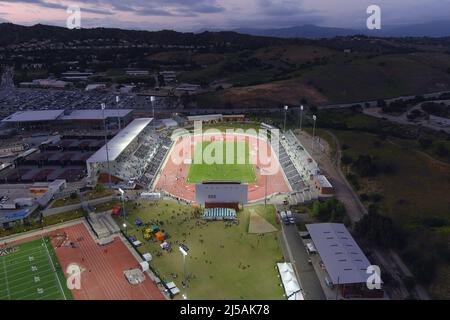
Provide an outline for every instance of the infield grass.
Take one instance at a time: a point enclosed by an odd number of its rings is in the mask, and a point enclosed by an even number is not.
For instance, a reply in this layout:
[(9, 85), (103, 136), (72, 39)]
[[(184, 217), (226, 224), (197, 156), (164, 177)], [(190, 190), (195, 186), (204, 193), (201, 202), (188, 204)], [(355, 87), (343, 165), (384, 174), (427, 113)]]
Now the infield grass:
[(194, 158), (187, 177), (187, 182), (192, 183), (200, 183), (207, 180), (237, 180), (246, 183), (253, 183), (257, 180), (254, 166), (250, 161), (250, 155), (249, 144), (243, 141), (204, 141), (198, 143), (194, 149)]

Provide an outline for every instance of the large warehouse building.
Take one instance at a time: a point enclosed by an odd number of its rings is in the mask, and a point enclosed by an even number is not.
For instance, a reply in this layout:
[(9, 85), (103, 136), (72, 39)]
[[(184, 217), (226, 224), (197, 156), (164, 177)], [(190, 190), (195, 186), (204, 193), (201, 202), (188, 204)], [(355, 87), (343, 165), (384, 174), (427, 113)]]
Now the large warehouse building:
[(369, 278), (368, 268), (371, 264), (343, 223), (318, 223), (316, 224), (307, 224), (306, 227), (311, 237), (313, 245), (309, 251), (317, 250), (324, 267), (324, 272), (327, 274), (326, 279), (327, 285), (335, 287), (343, 298), (383, 298), (384, 294), (383, 290), (374, 289), (372, 290), (368, 289), (367, 282)]

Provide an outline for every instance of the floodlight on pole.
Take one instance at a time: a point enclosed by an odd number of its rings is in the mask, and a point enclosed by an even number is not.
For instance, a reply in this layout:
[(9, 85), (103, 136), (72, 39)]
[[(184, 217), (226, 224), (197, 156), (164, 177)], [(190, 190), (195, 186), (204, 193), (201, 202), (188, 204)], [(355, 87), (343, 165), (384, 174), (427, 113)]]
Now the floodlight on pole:
[(156, 100), (155, 97), (156, 96), (151, 96), (150, 98), (152, 109), (152, 114), (153, 120), (152, 120), (154, 124), (155, 115), (154, 102)]
[(187, 293), (188, 287), (186, 269), (186, 258), (188, 254), (189, 249), (186, 245), (182, 244), (179, 247), (179, 251), (182, 253), (183, 259), (184, 280), (185, 288), (185, 293), (183, 296), (184, 299), (187, 299), (188, 297)]
[(283, 130), (285, 133), (286, 129), (286, 123), (287, 113), (288, 107), (286, 104), (284, 107), (284, 112), (285, 110), (284, 115), (284, 128)]
[(119, 191), (121, 195), (122, 211), (122, 215), (124, 222), (124, 226), (125, 224), (125, 203), (124, 196), (125, 192), (120, 188), (118, 188), (118, 192)]
[(314, 154), (314, 150), (315, 136), (316, 122), (317, 118), (316, 115), (312, 115), (314, 116), (312, 117), (314, 122), (313, 129), (312, 145), (312, 151)]
[(300, 132), (302, 129), (302, 124), (303, 112), (304, 108), (302, 104), (300, 107), (300, 127), (299, 125)]
[(117, 109), (118, 123), (119, 132), (121, 129), (121, 124), (120, 115), (120, 111), (119, 104), (120, 100), (119, 96), (117, 96), (115, 97)]
[(107, 131), (106, 120), (104, 111), (106, 107), (106, 105), (105, 103), (101, 103), (102, 116), (104, 124), (105, 143), (106, 153), (107, 162), (108, 176), (108, 180), (109, 186), (108, 186), (110, 189), (112, 184), (111, 179), (111, 175), (109, 158), (108, 141), (107, 135)]

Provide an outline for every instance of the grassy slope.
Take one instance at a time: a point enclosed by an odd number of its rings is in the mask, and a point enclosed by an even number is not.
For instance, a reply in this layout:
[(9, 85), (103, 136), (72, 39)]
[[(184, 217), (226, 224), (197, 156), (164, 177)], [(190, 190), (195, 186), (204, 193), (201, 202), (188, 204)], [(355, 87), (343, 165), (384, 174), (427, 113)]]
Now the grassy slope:
[[(389, 216), (406, 230), (418, 230), (422, 229), (421, 221), (425, 218), (436, 217), (450, 220), (448, 189), (450, 191), (450, 164), (434, 161), (425, 154), (417, 152), (417, 147), (411, 147), (411, 140), (391, 138), (381, 143), (381, 147), (375, 147), (373, 143), (378, 139), (375, 135), (352, 131), (334, 131), (341, 144), (346, 144), (351, 147), (343, 153), (355, 158), (360, 154), (369, 154), (378, 158), (381, 162), (392, 164), (395, 168), (395, 173), (387, 175), (382, 175), (372, 178), (360, 178), (358, 183), (362, 186), (358, 193), (378, 193), (382, 195), (380, 213)], [(442, 262), (438, 267), (435, 279), (428, 288), (434, 297), (443, 298), (448, 298), (450, 285), (450, 266)], [(427, 241), (426, 237), (436, 235), (447, 237), (450, 235), (449, 226), (439, 228), (430, 228), (431, 234), (423, 233), (421, 241)], [(421, 247), (419, 240), (411, 239), (407, 246), (414, 246)]]
[[(164, 201), (157, 203), (141, 202), (142, 205), (133, 210), (132, 205), (128, 205), (130, 215), (127, 222), (131, 225), (135, 218), (139, 217), (145, 222), (156, 219), (164, 222), (163, 229), (173, 236), (170, 240), (174, 249), (172, 253), (163, 252), (161, 257), (156, 257), (156, 252), (162, 252), (158, 243), (146, 242), (144, 246), (140, 248), (141, 253), (151, 252), (153, 256), (152, 264), (166, 281), (174, 280), (180, 288), (183, 275), (183, 266), (181, 256), (174, 242), (178, 241), (186, 244), (190, 249), (187, 264), (187, 272), (196, 276), (191, 282), (188, 294), (190, 299), (283, 299), (283, 294), (275, 267), (276, 262), (282, 260), (282, 254), (279, 247), (276, 233), (260, 236), (247, 233), (250, 206), (238, 214), (240, 223), (226, 228), (223, 222), (213, 222), (202, 225), (196, 225), (199, 220), (186, 218), (193, 214), (192, 208), (179, 205), (172, 201)], [(272, 223), (274, 222), (274, 206), (251, 206), (258, 213)], [(141, 231), (130, 227), (129, 232), (142, 240)], [(175, 280), (171, 273), (175, 273), (179, 276)]]
[(372, 59), (362, 58), (347, 62), (331, 63), (327, 65), (317, 67), (305, 73), (302, 78), (309, 81), (333, 102), (344, 102), (361, 101), (386, 97), (392, 97), (409, 94), (418, 94), (426, 92), (445, 90), (450, 88), (450, 75), (446, 71), (450, 64), (450, 55), (433, 53), (417, 53), (415, 54), (401, 54), (380, 56)]
[[(450, 75), (447, 71), (450, 67), (450, 55), (443, 53), (428, 53), (392, 54), (369, 58), (359, 54), (345, 56), (341, 53), (331, 51), (325, 48), (304, 46), (300, 47), (285, 46), (281, 47), (260, 49), (253, 55), (266, 64), (274, 67), (270, 69), (251, 70), (227, 75), (230, 81), (242, 86), (238, 88), (232, 88), (199, 96), (199, 105), (212, 107), (237, 106), (273, 106), (284, 103), (297, 104), (301, 98), (306, 98), (310, 104), (318, 104), (361, 101), (382, 98), (446, 90), (450, 89)], [(223, 74), (218, 76), (219, 69), (216, 64), (200, 71), (205, 77), (223, 78)], [(283, 77), (288, 80), (277, 81), (269, 74), (276, 75), (275, 70), (285, 70)], [(313, 65), (315, 61), (324, 57), (329, 60), (323, 65)]]
[(375, 147), (374, 142), (379, 140), (375, 135), (359, 132), (355, 136), (355, 132), (347, 131), (334, 131), (340, 142), (351, 146), (343, 153), (355, 159), (361, 154), (369, 154), (378, 158), (384, 163), (392, 164), (395, 168), (394, 173), (387, 175), (381, 175), (374, 178), (363, 179), (363, 183), (369, 188), (380, 191), (384, 196), (382, 203), (382, 211), (403, 224), (410, 223), (416, 218), (432, 215), (439, 216), (447, 216), (450, 205), (450, 201), (446, 195), (450, 187), (450, 166), (440, 165), (431, 159), (409, 149), (402, 148), (405, 139), (389, 139), (381, 143), (381, 147)]

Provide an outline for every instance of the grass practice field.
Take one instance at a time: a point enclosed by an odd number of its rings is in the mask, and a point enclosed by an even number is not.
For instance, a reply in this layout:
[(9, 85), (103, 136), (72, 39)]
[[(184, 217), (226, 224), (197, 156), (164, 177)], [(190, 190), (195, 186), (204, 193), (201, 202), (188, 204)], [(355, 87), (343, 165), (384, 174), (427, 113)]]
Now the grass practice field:
[[(262, 234), (248, 234), (250, 212), (255, 212), (277, 229), (274, 206), (254, 205), (248, 206), (242, 211), (238, 213), (239, 224), (230, 224), (222, 221), (206, 222), (194, 217), (194, 209), (189, 206), (179, 204), (175, 201), (163, 201), (153, 202), (141, 201), (127, 203), (126, 207), (129, 214), (127, 218), (128, 225), (127, 232), (140, 240), (144, 245), (138, 248), (141, 253), (150, 252), (153, 256), (151, 264), (166, 282), (174, 281), (184, 294), (182, 283), (184, 277), (182, 256), (178, 249), (177, 242), (186, 244), (189, 248), (189, 254), (186, 263), (186, 270), (191, 279), (188, 294), (188, 299), (284, 299), (284, 293), (275, 266), (277, 262), (284, 261), (278, 239), (277, 232)], [(172, 237), (168, 240), (172, 246), (173, 252), (162, 251), (159, 241), (143, 240), (143, 227), (135, 227), (134, 222), (138, 217), (145, 223), (152, 221), (160, 221), (159, 226)], [(121, 218), (116, 218), (118, 223), (122, 225)], [(181, 294), (175, 298), (181, 299)]]
[(0, 300), (65, 300), (72, 299), (71, 291), (67, 288), (64, 274), (60, 266), (50, 241), (47, 237), (34, 240), (18, 245), (12, 245), (17, 251), (11, 253), (0, 257)]
[[(188, 183), (199, 183), (208, 180), (238, 180), (244, 183), (251, 183), (256, 182), (256, 175), (254, 165), (250, 163), (250, 159), (249, 144), (242, 141), (232, 142), (234, 141), (204, 141), (195, 145), (193, 163), (191, 164), (187, 179)], [(195, 159), (201, 159), (199, 162)]]

